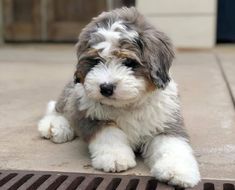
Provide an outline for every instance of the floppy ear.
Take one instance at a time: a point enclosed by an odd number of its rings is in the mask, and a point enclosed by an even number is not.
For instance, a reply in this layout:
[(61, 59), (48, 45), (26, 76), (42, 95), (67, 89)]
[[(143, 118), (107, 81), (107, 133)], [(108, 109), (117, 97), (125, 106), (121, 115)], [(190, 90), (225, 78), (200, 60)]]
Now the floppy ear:
[[(82, 35), (82, 33), (79, 37), (79, 39), (76, 45), (74, 46), (76, 47), (77, 59), (79, 60), (80, 58), (84, 52), (88, 47), (88, 39), (82, 36), (85, 36), (84, 34)], [(84, 81), (84, 70), (79, 63), (79, 61), (78, 62), (76, 66), (76, 72), (75, 70), (73, 77), (75, 85), (77, 83), (83, 83)]]
[(75, 83), (80, 83), (81, 81), (81, 77), (80, 79), (79, 72), (77, 71), (75, 71), (74, 76), (74, 83), (77, 84)]
[(77, 83), (82, 83), (83, 85), (85, 78), (85, 77), (87, 73), (89, 68), (85, 65), (87, 64), (80, 64), (78, 63), (76, 67), (76, 70), (74, 74), (74, 79), (73, 77), (75, 85)]
[(172, 63), (172, 61), (174, 57), (174, 52), (173, 47), (169, 38), (163, 33), (159, 31), (158, 31), (153, 27), (149, 26), (143, 33), (142, 37), (141, 38), (143, 45), (143, 58), (147, 65), (150, 73), (150, 77), (154, 84), (159, 88), (164, 89), (167, 85), (170, 80), (169, 71), (169, 69)]

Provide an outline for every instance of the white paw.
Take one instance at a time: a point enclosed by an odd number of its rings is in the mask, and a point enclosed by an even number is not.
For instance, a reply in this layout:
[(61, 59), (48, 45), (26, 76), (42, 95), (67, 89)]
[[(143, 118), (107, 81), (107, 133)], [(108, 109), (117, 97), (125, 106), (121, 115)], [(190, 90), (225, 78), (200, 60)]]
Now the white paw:
[(192, 160), (183, 160), (185, 159), (180, 160), (175, 158), (169, 159), (164, 159), (164, 157), (163, 157), (155, 163), (151, 170), (152, 175), (156, 177), (159, 181), (162, 181), (167, 183), (171, 185), (178, 186), (185, 188), (187, 188), (195, 186), (200, 180), (200, 175), (196, 161), (192, 158), (187, 158)]
[(106, 172), (119, 172), (127, 170), (128, 168), (132, 168), (136, 166), (136, 164), (135, 157), (133, 152), (129, 152), (123, 151), (125, 152), (114, 150), (109, 150), (111, 151), (107, 151), (101, 152), (95, 156), (92, 157), (92, 166), (97, 169), (102, 170)]
[(65, 117), (59, 115), (53, 114), (49, 115), (47, 115), (40, 120), (38, 124), (38, 130), (42, 138), (43, 137), (49, 139), (56, 143), (63, 143), (72, 140), (74, 137), (74, 133), (73, 129), (69, 126), (69, 123)]

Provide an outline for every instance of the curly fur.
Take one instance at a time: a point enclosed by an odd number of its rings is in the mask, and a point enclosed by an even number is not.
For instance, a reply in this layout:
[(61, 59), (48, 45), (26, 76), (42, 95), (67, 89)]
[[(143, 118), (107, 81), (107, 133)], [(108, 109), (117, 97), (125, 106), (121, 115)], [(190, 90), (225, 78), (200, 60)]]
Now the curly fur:
[[(74, 76), (74, 81), (67, 84), (54, 107), (49, 106), (49, 111), (39, 123), (38, 128), (41, 136), (51, 139), (53, 142), (60, 143), (72, 140), (75, 135), (74, 131), (87, 142), (91, 156), (93, 167), (108, 172), (119, 172), (136, 166), (134, 151), (141, 151), (146, 163), (150, 168), (152, 174), (159, 180), (183, 187), (191, 187), (197, 184), (200, 179), (197, 163), (189, 143), (189, 139), (183, 125), (178, 95), (177, 86), (171, 77), (169, 71), (174, 55), (173, 47), (168, 37), (162, 32), (153, 27), (135, 8), (123, 8), (109, 12), (105, 12), (92, 20), (81, 32), (77, 46), (78, 62)], [(101, 93), (101, 84), (111, 84), (112, 88), (109, 95)]]

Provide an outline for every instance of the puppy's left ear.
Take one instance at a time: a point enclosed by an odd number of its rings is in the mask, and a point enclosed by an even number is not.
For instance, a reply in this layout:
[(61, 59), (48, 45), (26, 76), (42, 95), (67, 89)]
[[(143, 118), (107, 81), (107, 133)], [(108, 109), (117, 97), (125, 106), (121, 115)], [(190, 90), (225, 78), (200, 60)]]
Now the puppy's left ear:
[(150, 26), (147, 30), (145, 30), (141, 38), (143, 45), (143, 58), (147, 65), (150, 73), (150, 77), (154, 84), (159, 88), (164, 89), (167, 85), (170, 80), (169, 71), (169, 69), (172, 63), (172, 61), (174, 57), (174, 50), (171, 42), (169, 38), (163, 33)]

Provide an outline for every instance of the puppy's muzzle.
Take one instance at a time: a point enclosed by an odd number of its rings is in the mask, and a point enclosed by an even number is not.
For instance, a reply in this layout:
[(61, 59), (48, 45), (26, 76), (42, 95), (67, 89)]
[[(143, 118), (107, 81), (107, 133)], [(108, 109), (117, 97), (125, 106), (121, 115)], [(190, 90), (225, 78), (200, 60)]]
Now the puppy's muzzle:
[(108, 83), (104, 83), (100, 85), (100, 92), (103, 96), (108, 97), (112, 96), (114, 91), (115, 85)]

